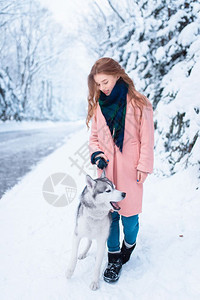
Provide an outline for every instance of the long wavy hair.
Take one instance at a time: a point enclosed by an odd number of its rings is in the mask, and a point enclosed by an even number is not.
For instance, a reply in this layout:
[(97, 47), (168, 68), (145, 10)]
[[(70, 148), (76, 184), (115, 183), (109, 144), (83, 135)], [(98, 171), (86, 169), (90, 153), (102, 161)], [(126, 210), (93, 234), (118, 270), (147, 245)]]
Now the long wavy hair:
[(89, 130), (89, 123), (92, 117), (97, 106), (98, 100), (100, 95), (100, 91), (94, 79), (94, 75), (101, 73), (108, 75), (116, 75), (121, 77), (128, 85), (128, 93), (130, 97), (131, 103), (135, 112), (135, 107), (138, 107), (140, 111), (140, 117), (141, 119), (143, 108), (144, 106), (148, 106), (149, 105), (147, 100), (145, 96), (136, 91), (134, 84), (131, 78), (126, 74), (124, 69), (122, 68), (118, 62), (111, 58), (106, 57), (98, 59), (95, 64), (92, 67), (89, 75), (88, 76), (88, 87), (89, 91), (88, 100), (88, 112), (86, 120), (86, 124)]

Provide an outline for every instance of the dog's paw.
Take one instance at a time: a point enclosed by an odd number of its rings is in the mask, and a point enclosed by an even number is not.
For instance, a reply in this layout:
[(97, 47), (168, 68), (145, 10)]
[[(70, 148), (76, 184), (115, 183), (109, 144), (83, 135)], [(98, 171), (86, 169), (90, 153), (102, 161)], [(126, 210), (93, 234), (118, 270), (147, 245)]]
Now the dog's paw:
[(99, 289), (99, 282), (93, 281), (92, 283), (91, 281), (90, 288), (90, 289), (94, 291), (98, 289)]
[(65, 274), (67, 279), (70, 279), (71, 278), (73, 274), (73, 270), (71, 269), (67, 269)]
[(78, 258), (79, 260), (84, 259), (86, 258), (87, 254), (83, 253), (79, 255)]

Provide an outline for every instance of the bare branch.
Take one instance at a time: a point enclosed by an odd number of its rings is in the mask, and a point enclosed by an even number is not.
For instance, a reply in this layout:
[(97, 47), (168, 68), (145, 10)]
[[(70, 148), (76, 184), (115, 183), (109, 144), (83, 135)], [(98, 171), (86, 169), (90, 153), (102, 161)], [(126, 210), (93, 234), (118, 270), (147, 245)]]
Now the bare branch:
[(125, 21), (115, 8), (113, 6), (111, 2), (111, 0), (107, 0), (108, 3), (112, 9), (117, 15), (122, 22), (125, 23)]
[(101, 8), (95, 0), (94, 3), (95, 4), (102, 15), (105, 22), (106, 24), (107, 19), (104, 13)]

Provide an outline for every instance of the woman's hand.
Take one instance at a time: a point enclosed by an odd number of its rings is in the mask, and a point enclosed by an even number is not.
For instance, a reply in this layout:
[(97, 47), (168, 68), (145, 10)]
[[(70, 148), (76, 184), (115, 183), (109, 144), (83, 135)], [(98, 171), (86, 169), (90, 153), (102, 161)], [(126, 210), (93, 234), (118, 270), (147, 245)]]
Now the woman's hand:
[(103, 169), (107, 167), (109, 161), (107, 157), (104, 153), (103, 151), (98, 151), (94, 152), (91, 156), (91, 162), (92, 164), (96, 164), (98, 168)]
[(107, 162), (109, 162), (109, 160), (105, 154), (103, 153), (101, 153), (97, 155), (96, 154), (95, 158), (100, 157), (101, 157)]
[(107, 167), (108, 163), (109, 160), (105, 158), (107, 157), (103, 154), (99, 154), (101, 155), (97, 155), (95, 158), (95, 162), (98, 168), (103, 169)]
[(140, 183), (138, 184), (143, 183), (144, 183), (144, 182), (146, 179), (148, 175), (148, 173), (146, 172), (144, 172), (137, 170), (137, 183)]

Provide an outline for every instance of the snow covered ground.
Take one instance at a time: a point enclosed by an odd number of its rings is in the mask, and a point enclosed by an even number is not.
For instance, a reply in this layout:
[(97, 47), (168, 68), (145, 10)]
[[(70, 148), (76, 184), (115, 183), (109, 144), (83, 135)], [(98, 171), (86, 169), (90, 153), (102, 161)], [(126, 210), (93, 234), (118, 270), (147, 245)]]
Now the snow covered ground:
[[(40, 128), (45, 128), (56, 127), (66, 125), (66, 122), (62, 122), (44, 121), (22, 121), (18, 122), (14, 120), (12, 121), (6, 121), (4, 122), (0, 120), (0, 132), (14, 131), (23, 130), (27, 130)], [(85, 123), (84, 122), (84, 120), (78, 120), (80, 121), (76, 121), (76, 123), (81, 124)], [(74, 121), (67, 121), (68, 124), (74, 124)]]
[[(199, 287), (200, 277), (200, 223), (199, 219), (200, 213), (199, 201), (200, 197), (199, 171), (195, 166), (180, 172), (169, 178), (159, 178), (154, 175), (149, 176), (144, 186), (144, 197), (143, 212), (140, 216), (140, 229), (137, 242), (137, 246), (131, 259), (123, 268), (120, 279), (117, 283), (112, 285), (100, 280), (100, 289), (95, 292), (90, 290), (91, 273), (95, 260), (95, 242), (86, 259), (78, 262), (74, 275), (69, 281), (64, 277), (71, 250), (71, 241), (75, 220), (76, 208), (78, 204), (78, 197), (85, 185), (85, 176), (77, 165), (81, 167), (80, 152), (86, 148), (89, 134), (84, 126), (81, 131), (69, 139), (66, 144), (44, 159), (11, 190), (0, 200), (0, 235), (1, 239), (0, 254), (0, 300), (81, 300), (85, 299), (106, 300), (116, 299), (159, 300), (193, 300), (200, 299), (200, 291)], [(62, 172), (68, 174), (75, 180), (77, 187), (77, 195), (71, 203), (63, 207), (56, 207), (48, 203), (44, 198), (42, 192), (43, 185), (48, 176)], [(84, 170), (92, 176), (97, 177), (94, 168), (89, 165), (84, 165)], [(102, 273), (106, 264), (106, 251), (102, 267)], [(72, 160), (76, 161), (78, 165), (72, 164)]]

